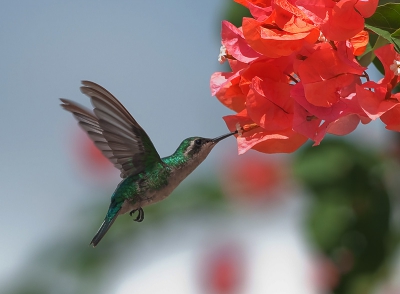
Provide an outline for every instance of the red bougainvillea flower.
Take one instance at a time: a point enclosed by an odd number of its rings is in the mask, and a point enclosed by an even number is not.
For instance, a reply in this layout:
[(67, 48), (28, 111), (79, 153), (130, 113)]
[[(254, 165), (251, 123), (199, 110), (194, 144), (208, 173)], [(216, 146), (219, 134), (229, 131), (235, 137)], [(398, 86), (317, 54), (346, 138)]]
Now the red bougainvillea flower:
[(269, 0), (233, 0), (236, 2), (248, 8), (250, 12), (255, 19), (260, 19), (265, 18), (265, 17), (270, 15), (272, 11), (271, 2), (273, 1)]
[(384, 68), (385, 74), (384, 78), (377, 82), (370, 81), (365, 83), (361, 86), (357, 86), (357, 94), (360, 105), (371, 119), (375, 119), (380, 117), (385, 124), (387, 129), (399, 131), (400, 129), (400, 118), (399, 114), (400, 100), (400, 93), (392, 94), (392, 92), (395, 87), (400, 81), (399, 73), (400, 54), (396, 53), (392, 44), (390, 44), (375, 50), (375, 53), (381, 62)]
[(286, 57), (277, 59), (260, 59), (254, 62), (241, 72), (241, 76), (240, 87), (244, 95), (246, 95), (246, 108), (251, 119), (260, 126), (269, 131), (280, 130), (285, 129), (291, 125), (290, 121), (293, 114), (293, 103), (290, 97), (290, 90), (289, 77), (284, 72), (291, 62)]
[(260, 58), (253, 62), (243, 70), (240, 74), (241, 79), (240, 82), (240, 87), (243, 92), (246, 96), (249, 91), (254, 78), (257, 77), (267, 84), (273, 81), (277, 83), (281, 83), (288, 84), (290, 80), (289, 76), (285, 73), (291, 73), (293, 70), (293, 58), (289, 57), (281, 57), (279, 58)]
[(364, 18), (372, 15), (376, 9), (378, 1), (374, 0), (233, 0), (248, 8), (254, 18), (243, 18), (242, 27), (238, 28), (225, 20), (222, 24), (222, 45), (219, 61), (228, 61), (232, 71), (227, 73), (219, 72), (212, 75), (210, 84), (212, 92), (223, 104), (238, 114), (223, 117), (230, 131), (240, 130), (237, 140), (240, 154), (252, 149), (267, 153), (292, 152), (301, 146), (308, 138), (314, 141), (314, 145), (318, 145), (327, 133), (338, 135), (345, 135), (353, 131), (360, 122), (365, 124), (379, 117), (384, 121), (389, 129), (400, 129), (400, 95), (390, 93), (398, 83), (400, 59), (391, 45), (375, 51), (385, 68), (385, 77), (377, 83), (370, 81), (362, 84), (362, 78), (368, 79), (364, 68), (358, 62), (355, 57), (363, 54), (369, 41), (369, 35), (364, 29)]
[(227, 21), (222, 21), (222, 28), (221, 32), (222, 42), (223, 45), (226, 49), (228, 54), (237, 60), (241, 62), (248, 63), (252, 61), (261, 56), (262, 55), (255, 51), (249, 46), (244, 38), (242, 31)]
[(333, 41), (344, 41), (353, 37), (364, 29), (364, 15), (361, 14), (370, 15), (376, 8), (375, 1), (369, 1), (365, 4), (357, 4), (364, 1), (350, 0), (333, 1), (331, 0), (316, 0), (312, 1), (306, 0), (299, 0), (295, 3), (321, 31), (326, 38)]
[[(262, 128), (262, 134), (260, 129), (256, 135), (247, 134), (242, 137), (238, 138), (240, 149), (244, 152), (250, 148), (262, 150), (269, 153), (280, 152), (290, 152), (305, 142), (304, 136), (294, 136), (292, 129), (293, 113), (293, 100), (290, 96), (290, 78), (283, 71), (287, 69), (291, 71), (290, 58), (283, 57), (276, 59), (271, 59), (261, 58), (253, 62), (248, 66), (240, 71), (240, 97), (245, 97), (245, 103), (240, 105), (245, 108), (245, 112), (241, 111), (248, 118), (250, 123), (255, 123)], [(293, 140), (295, 147), (286, 146), (282, 149), (281, 140)], [(234, 121), (231, 128), (235, 128), (236, 123), (243, 125), (241, 121), (237, 121), (235, 116), (230, 116)], [(266, 140), (272, 140), (268, 143), (258, 144)]]
[(248, 115), (253, 121), (255, 123), (261, 127), (266, 131), (273, 131), (284, 130), (292, 126), (293, 112), (293, 101), (290, 97), (290, 87), (289, 83), (277, 82), (273, 80), (262, 81), (257, 77), (253, 79), (250, 91), (247, 96), (246, 105)]
[(374, 13), (378, 5), (379, 1), (380, 0), (363, 0), (361, 1), (357, 1), (355, 5), (355, 9), (365, 18), (367, 18), (371, 17)]
[(374, 92), (371, 91), (364, 88), (365, 83), (361, 86), (357, 85), (356, 91), (360, 105), (363, 109), (370, 119), (374, 120), (380, 117), (398, 104), (398, 100), (391, 97), (390, 92), (387, 92), (387, 89), (379, 86), (375, 83), (369, 82), (368, 85), (372, 88), (374, 88)]
[(342, 42), (342, 46), (338, 47), (338, 50), (334, 50), (332, 47), (328, 46), (316, 50), (298, 64), (297, 68), (299, 78), (300, 76), (304, 86), (305, 96), (310, 103), (316, 106), (329, 107), (338, 102), (341, 96), (345, 96), (340, 92), (350, 85), (355, 85), (359, 78), (363, 73), (365, 69), (355, 62), (353, 62), (346, 57), (346, 50), (343, 46)]
[(393, 44), (388, 44), (374, 51), (375, 55), (379, 58), (384, 68), (385, 76), (381, 80), (376, 83), (378, 84), (387, 87), (388, 92), (391, 92), (396, 84), (400, 81), (400, 70), (399, 72), (400, 55), (394, 49)]
[[(260, 127), (247, 132), (241, 136), (237, 136), (239, 154), (243, 154), (250, 149), (253, 149), (265, 153), (289, 153), (293, 152), (306, 142), (307, 138), (303, 135), (294, 132), (291, 127), (284, 130), (273, 132), (266, 132)], [(223, 117), (230, 131), (236, 131), (238, 123), (241, 127), (242, 126), (254, 123), (247, 114), (247, 110), (245, 110), (235, 115), (231, 115)]]
[(268, 57), (276, 58), (282, 56), (287, 56), (301, 49), (306, 42), (312, 44), (317, 41), (320, 34), (319, 29), (313, 25), (311, 21), (307, 19), (306, 15), (299, 9), (285, 0), (276, 0), (274, 3), (274, 9), (269, 17), (262, 21), (249, 18), (243, 18), (242, 27), (244, 36), (249, 45), (256, 51)]
[(386, 125), (386, 129), (395, 131), (400, 132), (400, 106), (397, 102), (396, 106), (395, 106), (386, 112), (380, 117), (383, 123), (384, 122)]
[(245, 107), (245, 100), (246, 98), (241, 89), (239, 83), (241, 79), (240, 74), (246, 64), (233, 60), (232, 62), (230, 59), (230, 64), (234, 71), (232, 72), (216, 72), (211, 76), (210, 85), (212, 95), (217, 97), (222, 104), (231, 109), (237, 112), (242, 111)]
[(364, 30), (362, 31), (353, 37), (348, 41), (350, 42), (353, 48), (353, 53), (355, 56), (359, 56), (363, 54), (366, 49), (367, 45), (369, 41), (369, 37), (368, 33)]
[(360, 121), (367, 124), (370, 120), (359, 105), (355, 94), (353, 93), (346, 97), (342, 98), (330, 108), (313, 105), (306, 99), (302, 83), (299, 83), (294, 85), (291, 91), (291, 97), (296, 101), (293, 125), (293, 130), (308, 137), (315, 142), (314, 146), (319, 144), (327, 132), (328, 133), (339, 135), (345, 135), (355, 130)]

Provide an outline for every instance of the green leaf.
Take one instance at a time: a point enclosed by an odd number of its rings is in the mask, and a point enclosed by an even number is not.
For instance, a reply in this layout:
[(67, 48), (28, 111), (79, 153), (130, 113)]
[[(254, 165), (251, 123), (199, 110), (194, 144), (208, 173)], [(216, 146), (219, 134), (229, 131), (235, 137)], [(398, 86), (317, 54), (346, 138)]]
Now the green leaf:
[[(393, 3), (389, 3), (384, 5), (378, 6), (377, 9), (373, 15), (365, 20), (365, 27), (369, 30), (375, 33), (379, 36), (383, 38), (388, 42), (394, 44), (396, 52), (400, 52), (400, 4)], [(371, 56), (363, 61), (367, 62), (370, 58), (372, 61)], [(364, 53), (368, 54), (369, 52)], [(378, 48), (374, 48), (374, 50)]]
[(394, 45), (397, 52), (400, 52), (400, 39), (392, 37), (391, 33), (383, 29), (376, 27), (371, 26), (367, 24), (365, 24), (365, 27), (370, 30), (377, 34), (379, 36), (383, 38), (389, 43), (395, 44)]
[(399, 54), (400, 52), (400, 39), (396, 38), (392, 38), (392, 43), (394, 44), (395, 48), (395, 49)]
[(400, 38), (400, 29), (397, 29), (396, 31), (391, 34), (392, 38)]
[(384, 5), (378, 6), (375, 12), (371, 17), (366, 19), (365, 21), (367, 25), (377, 28), (379, 28), (390, 33), (393, 33), (400, 28), (400, 4), (396, 3), (389, 3)]

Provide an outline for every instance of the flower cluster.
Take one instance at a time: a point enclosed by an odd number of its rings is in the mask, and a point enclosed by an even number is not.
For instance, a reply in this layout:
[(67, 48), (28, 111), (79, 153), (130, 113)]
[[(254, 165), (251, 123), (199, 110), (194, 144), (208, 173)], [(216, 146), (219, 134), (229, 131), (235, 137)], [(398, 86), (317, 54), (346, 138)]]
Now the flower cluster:
[(393, 89), (399, 81), (399, 72), (400, 56), (395, 51), (392, 45), (385, 45), (374, 52), (384, 66), (385, 74), (384, 78), (378, 82), (370, 81), (364, 67), (356, 60), (364, 51), (368, 43), (368, 34), (364, 29), (364, 20), (373, 14), (377, 6), (377, 0), (364, 1), (352, 0), (234, 0), (250, 9), (253, 18), (243, 18), (242, 26), (238, 28), (226, 21), (222, 22), (222, 44), (219, 60), (229, 62), (232, 72), (217, 72), (212, 75), (210, 84), (212, 93), (223, 104), (238, 114), (223, 117), (230, 131), (234, 131), (238, 126), (257, 125), (237, 138), (240, 153), (244, 153), (251, 148), (266, 153), (293, 152), (306, 142), (308, 138), (314, 141), (314, 145), (318, 145), (327, 133), (345, 135), (353, 131), (360, 122), (365, 124), (380, 117), (388, 129), (400, 131), (400, 94), (392, 94)]

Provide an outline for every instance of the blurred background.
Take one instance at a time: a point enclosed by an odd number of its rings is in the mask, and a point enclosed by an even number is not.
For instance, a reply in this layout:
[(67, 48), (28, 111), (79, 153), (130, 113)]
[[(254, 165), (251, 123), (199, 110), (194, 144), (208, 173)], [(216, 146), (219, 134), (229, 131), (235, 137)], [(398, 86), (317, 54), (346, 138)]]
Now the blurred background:
[[(121, 101), (148, 133), (161, 156), (171, 155), (184, 138), (196, 135), (212, 138), (227, 132), (222, 116), (231, 113), (210, 95), (209, 80), (212, 72), (229, 70), (218, 62), (220, 21), (226, 18), (240, 27), (241, 17), (249, 13), (230, 0), (219, 1), (209, 0), (197, 1), (172, 0), (168, 1), (38, 1), (6, 1), (0, 11), (0, 95), (1, 99), (0, 182), (0, 285), (1, 293), (15, 294), (72, 293), (212, 293), (219, 294), (242, 293), (400, 293), (399, 209), (400, 137), (386, 130), (379, 121), (363, 126), (347, 138), (327, 137), (320, 146), (311, 148), (311, 143), (292, 155), (269, 155), (250, 152), (238, 157), (234, 138), (222, 141), (202, 165), (181, 184), (167, 200), (145, 208), (146, 218), (143, 223), (135, 223), (129, 215), (120, 216), (97, 248), (87, 246), (103, 220), (112, 193), (120, 180), (119, 173), (95, 148), (70, 114), (60, 109), (58, 98), (68, 98), (89, 106), (88, 98), (79, 92), (80, 80), (91, 80), (105, 87)], [(375, 70), (369, 74), (374, 79), (381, 78)]]

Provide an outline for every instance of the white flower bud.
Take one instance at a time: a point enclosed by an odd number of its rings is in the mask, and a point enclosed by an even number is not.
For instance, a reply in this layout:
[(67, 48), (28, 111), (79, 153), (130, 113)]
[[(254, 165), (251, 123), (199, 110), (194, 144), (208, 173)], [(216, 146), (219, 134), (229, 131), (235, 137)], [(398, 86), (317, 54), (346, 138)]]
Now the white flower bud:
[(400, 75), (400, 61), (394, 60), (392, 64), (390, 66), (390, 70), (394, 72), (395, 75)]
[(222, 64), (224, 63), (226, 59), (227, 51), (224, 45), (223, 44), (220, 48), (220, 52), (218, 58), (219, 63)]

